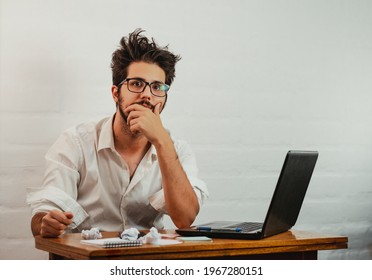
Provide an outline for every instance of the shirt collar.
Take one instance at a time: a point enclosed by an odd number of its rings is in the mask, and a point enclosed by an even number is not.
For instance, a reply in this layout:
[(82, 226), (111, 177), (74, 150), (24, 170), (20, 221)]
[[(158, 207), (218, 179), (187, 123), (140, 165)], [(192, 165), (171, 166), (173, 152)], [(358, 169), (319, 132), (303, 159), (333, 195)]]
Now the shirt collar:
[(98, 146), (97, 151), (101, 151), (99, 150), (109, 148), (112, 150), (115, 150), (114, 140), (113, 131), (112, 127), (113, 123), (114, 116), (112, 116), (104, 121), (103, 126), (102, 124), (100, 135), (99, 133)]

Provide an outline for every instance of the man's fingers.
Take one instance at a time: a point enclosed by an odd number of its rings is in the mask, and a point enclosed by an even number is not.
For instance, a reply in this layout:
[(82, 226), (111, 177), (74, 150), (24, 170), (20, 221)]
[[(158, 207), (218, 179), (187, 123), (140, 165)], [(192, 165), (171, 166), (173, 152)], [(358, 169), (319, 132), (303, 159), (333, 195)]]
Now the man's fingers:
[(65, 230), (67, 226), (66, 225), (61, 223), (47, 215), (43, 217), (40, 230), (40, 234), (44, 237), (56, 237), (64, 233), (64, 229)]
[(137, 118), (140, 117), (141, 113), (138, 111), (130, 111), (127, 118), (127, 123), (129, 126), (132, 120)]
[(42, 226), (41, 228), (40, 235), (44, 237), (56, 237), (62, 235), (64, 232), (64, 230), (58, 230), (50, 227)]
[(70, 212), (52, 211), (50, 213), (51, 218), (54, 219), (60, 223), (65, 224), (63, 225), (68, 225), (72, 223), (73, 214)]
[(60, 235), (64, 233), (65, 229), (72, 223), (73, 216), (73, 212), (64, 212), (56, 210), (53, 210), (43, 217), (41, 223), (40, 234), (45, 237), (55, 237)]
[(132, 104), (128, 106), (128, 107), (124, 109), (124, 113), (127, 113), (128, 114), (133, 111), (141, 111), (150, 110), (151, 112), (151, 109), (142, 105), (138, 104)]
[(158, 116), (160, 115), (160, 111), (161, 103), (157, 103), (159, 104), (156, 104), (154, 109), (154, 113)]
[(68, 219), (72, 220), (73, 218), (73, 213), (71, 212), (64, 212), (67, 219)]

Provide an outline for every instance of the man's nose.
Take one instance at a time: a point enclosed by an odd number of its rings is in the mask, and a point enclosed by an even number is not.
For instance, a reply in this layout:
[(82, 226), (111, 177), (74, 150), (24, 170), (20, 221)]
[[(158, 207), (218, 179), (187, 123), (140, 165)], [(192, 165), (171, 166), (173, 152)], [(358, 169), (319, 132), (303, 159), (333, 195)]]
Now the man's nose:
[(148, 84), (146, 84), (142, 93), (141, 94), (141, 98), (150, 99), (152, 94), (151, 92), (150, 85)]

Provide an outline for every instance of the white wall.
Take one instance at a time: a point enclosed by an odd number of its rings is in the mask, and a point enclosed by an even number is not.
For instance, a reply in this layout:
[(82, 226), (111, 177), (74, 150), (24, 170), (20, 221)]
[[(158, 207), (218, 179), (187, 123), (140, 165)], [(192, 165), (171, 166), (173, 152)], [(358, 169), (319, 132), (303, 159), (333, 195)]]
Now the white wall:
[[(321, 259), (372, 259), (372, 46), (372, 2), (367, 0), (252, 1), (246, 0), (139, 1), (99, 0), (1, 0), (0, 13), (0, 111), (1, 117), (0, 130), (0, 259), (45, 259), (48, 255), (35, 249), (29, 226), (30, 211), (25, 201), (27, 187), (40, 185), (44, 166), (43, 155), (62, 130), (80, 122), (112, 114), (115, 108), (110, 93), (111, 80), (110, 59), (121, 37), (141, 26), (162, 45), (169, 44), (171, 50), (184, 56), (177, 67), (177, 77), (169, 95), (168, 105), (163, 115), (164, 123), (179, 137), (188, 140), (196, 152), (202, 177), (208, 184), (211, 195), (196, 222), (231, 218), (257, 220), (263, 219), (287, 149), (310, 149), (319, 151), (320, 155), (296, 229), (349, 236), (349, 249), (320, 252)], [(169, 220), (166, 226), (174, 227)]]

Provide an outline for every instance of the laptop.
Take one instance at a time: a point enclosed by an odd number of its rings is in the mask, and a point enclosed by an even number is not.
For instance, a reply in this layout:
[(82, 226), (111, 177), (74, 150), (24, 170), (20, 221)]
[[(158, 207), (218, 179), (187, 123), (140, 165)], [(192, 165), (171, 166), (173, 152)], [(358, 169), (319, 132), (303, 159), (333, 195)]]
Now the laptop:
[(302, 205), (318, 156), (318, 151), (288, 151), (273, 195), (264, 222), (217, 221), (185, 228), (176, 229), (177, 233), (183, 236), (205, 236), (215, 238), (248, 239), (257, 240), (287, 231), (295, 225), (301, 209)]

